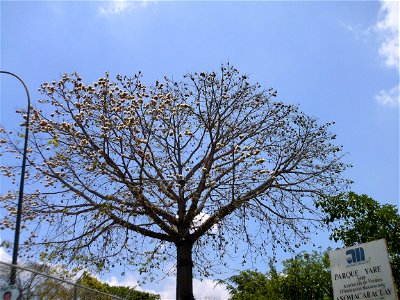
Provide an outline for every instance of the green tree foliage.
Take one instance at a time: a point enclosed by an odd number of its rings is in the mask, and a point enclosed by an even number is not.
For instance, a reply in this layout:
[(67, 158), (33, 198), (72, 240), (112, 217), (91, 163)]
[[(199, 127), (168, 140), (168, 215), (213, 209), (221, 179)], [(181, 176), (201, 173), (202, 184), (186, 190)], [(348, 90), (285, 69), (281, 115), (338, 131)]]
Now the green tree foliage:
[[(209, 276), (218, 259), (224, 259), (227, 250), (242, 249), (253, 260), (266, 254), (271, 255), (277, 246), (290, 250), (306, 242), (311, 228), (321, 224), (322, 214), (314, 205), (325, 196), (338, 194), (348, 185), (341, 173), (348, 167), (341, 160), (343, 155), (340, 147), (334, 144), (335, 134), (330, 131), (331, 123), (319, 124), (316, 118), (306, 115), (295, 106), (276, 101), (277, 92), (271, 88), (263, 90), (259, 84), (250, 83), (249, 78), (227, 63), (216, 72), (193, 72), (178, 81), (167, 78), (148, 86), (143, 83), (141, 73), (130, 77), (118, 75), (113, 81), (108, 74), (93, 83), (86, 83), (76, 74), (64, 74), (60, 79), (45, 83), (39, 89), (44, 95), (33, 108), (30, 122), (29, 165), (26, 176), (27, 187), (24, 202), (23, 226), (29, 229), (50, 227), (46, 235), (32, 231), (24, 250), (38, 252), (36, 245), (43, 245), (45, 259), (65, 262), (83, 267), (111, 268), (116, 263), (133, 266), (144, 274), (155, 274), (153, 268), (168, 269), (173, 262), (176, 267), (178, 299), (193, 299), (193, 270), (203, 276)], [(0, 198), (0, 203), (9, 212), (2, 215), (1, 228), (13, 228), (15, 213), (15, 194), (11, 191)], [(0, 138), (5, 154), (21, 153), (14, 135), (2, 129), (4, 137)], [(12, 164), (0, 168), (3, 175), (13, 180), (20, 170)]]
[(283, 263), (284, 266), (283, 273), (285, 277), (282, 284), (282, 291), (285, 299), (314, 299), (319, 300), (332, 298), (332, 291), (329, 259), (328, 250), (322, 254), (314, 251), (310, 254), (305, 252), (300, 254), (293, 259), (285, 260)]
[(283, 263), (284, 267), (282, 272), (278, 273), (274, 265), (270, 263), (270, 271), (265, 274), (248, 270), (242, 272), (238, 275), (233, 276), (228, 279), (228, 288), (232, 296), (232, 300), (258, 299), (291, 300), (328, 300), (333, 298), (329, 264), (328, 251), (321, 253), (314, 251), (311, 253), (303, 252), (292, 259), (285, 260)]
[(364, 194), (360, 195), (350, 191), (346, 196), (336, 197), (325, 203), (324, 209), (330, 216), (330, 221), (338, 218), (339, 222), (333, 230), (331, 238), (337, 241), (342, 241), (346, 247), (379, 239), (385, 239), (387, 243), (390, 260), (394, 279), (399, 290), (400, 286), (400, 215), (396, 206), (387, 204), (381, 204)]
[(281, 279), (280, 275), (273, 277), (271, 272), (267, 274), (263, 274), (259, 272), (248, 270), (246, 270), (237, 275), (235, 275), (229, 278), (227, 287), (230, 292), (232, 296), (231, 300), (260, 299), (270, 299), (283, 300), (280, 289)]

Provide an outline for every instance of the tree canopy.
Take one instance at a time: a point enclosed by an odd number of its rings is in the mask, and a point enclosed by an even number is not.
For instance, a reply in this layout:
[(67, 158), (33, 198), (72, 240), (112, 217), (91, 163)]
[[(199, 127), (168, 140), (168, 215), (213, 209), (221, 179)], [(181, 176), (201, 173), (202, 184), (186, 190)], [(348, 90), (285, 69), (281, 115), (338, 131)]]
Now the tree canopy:
[[(45, 83), (39, 89), (43, 96), (34, 107), (30, 124), (29, 168), (26, 175), (29, 188), (24, 199), (24, 225), (34, 229), (26, 241), (27, 249), (37, 249), (32, 245), (41, 245), (47, 259), (67, 261), (82, 266), (111, 267), (116, 263), (134, 266), (144, 273), (154, 268), (171, 269), (171, 259), (176, 262), (178, 296), (188, 299), (192, 289), (192, 265), (200, 275), (209, 275), (216, 262), (214, 258), (223, 259), (225, 255), (243, 249), (243, 259), (273, 254), (277, 246), (290, 250), (305, 243), (312, 228), (321, 224), (323, 212), (314, 205), (347, 189), (348, 181), (341, 176), (347, 165), (341, 161), (344, 152), (334, 142), (336, 135), (329, 130), (333, 122), (320, 125), (316, 119), (301, 112), (298, 107), (274, 100), (278, 93), (273, 88), (262, 89), (260, 84), (253, 84), (233, 66), (225, 64), (216, 72), (196, 72), (187, 74), (181, 81), (165, 78), (147, 86), (143, 83), (141, 72), (131, 77), (118, 75), (113, 82), (108, 74), (91, 84), (85, 83), (78, 74), (65, 74), (58, 80)], [(11, 191), (1, 198), (4, 207), (10, 211), (2, 221), (4, 227), (12, 228), (15, 209), (15, 194)], [(5, 137), (1, 141), (6, 152), (21, 154), (15, 136), (3, 130)], [(11, 165), (0, 168), (3, 174), (11, 178), (19, 171)]]

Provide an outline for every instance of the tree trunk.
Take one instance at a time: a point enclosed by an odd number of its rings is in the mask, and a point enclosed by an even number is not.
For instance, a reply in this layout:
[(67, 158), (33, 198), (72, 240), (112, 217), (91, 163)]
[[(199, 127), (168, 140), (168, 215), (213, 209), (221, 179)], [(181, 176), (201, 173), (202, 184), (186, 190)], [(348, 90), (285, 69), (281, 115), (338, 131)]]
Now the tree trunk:
[(193, 291), (193, 275), (192, 271), (193, 267), (192, 254), (192, 243), (187, 241), (176, 244), (177, 250), (177, 272), (176, 295), (176, 300), (194, 300)]

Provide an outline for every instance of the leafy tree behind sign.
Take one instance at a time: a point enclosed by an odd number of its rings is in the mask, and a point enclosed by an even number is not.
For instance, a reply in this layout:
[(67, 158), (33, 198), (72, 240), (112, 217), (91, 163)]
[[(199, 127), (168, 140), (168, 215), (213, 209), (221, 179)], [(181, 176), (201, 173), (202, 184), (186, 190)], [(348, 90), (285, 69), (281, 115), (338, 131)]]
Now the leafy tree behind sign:
[(330, 201), (323, 204), (324, 209), (330, 216), (330, 220), (338, 219), (342, 221), (333, 230), (331, 237), (336, 241), (342, 241), (347, 246), (351, 246), (358, 244), (380, 239), (385, 239), (387, 243), (390, 260), (394, 279), (398, 289), (400, 288), (400, 215), (395, 205), (381, 204), (364, 194), (361, 195), (351, 192), (345, 196), (341, 196), (334, 198)]
[(294, 258), (283, 261), (284, 268), (280, 274), (271, 262), (269, 272), (265, 274), (254, 271), (243, 271), (238, 275), (233, 276), (228, 279), (228, 288), (232, 296), (232, 300), (258, 299), (291, 300), (328, 300), (333, 299), (333, 295), (328, 254), (329, 250), (322, 253), (314, 251), (312, 253), (302, 252)]
[[(301, 112), (297, 107), (272, 100), (278, 94), (272, 89), (263, 90), (259, 84), (252, 84), (230, 64), (221, 66), (219, 72), (196, 72), (185, 75), (183, 82), (165, 78), (148, 87), (142, 82), (140, 73), (132, 77), (118, 76), (113, 83), (108, 74), (92, 84), (85, 84), (77, 74), (63, 75), (60, 80), (42, 84), (40, 90), (45, 96), (32, 111), (31, 126), (29, 168), (27, 175), (27, 187), (38, 188), (26, 194), (24, 208), (24, 222), (32, 229), (35, 222), (40, 223), (43, 231), (49, 225), (47, 233), (34, 231), (26, 243), (31, 246), (41, 244), (47, 259), (67, 260), (83, 266), (112, 267), (115, 263), (128, 264), (138, 268), (143, 274), (154, 268), (171, 269), (171, 259), (175, 260), (177, 276), (177, 299), (189, 299), (193, 298), (192, 285), (193, 269), (203, 275), (209, 275), (215, 262), (213, 258), (223, 258), (229, 250), (245, 249), (243, 259), (250, 255), (255, 260), (260, 255), (272, 255), (277, 246), (290, 250), (305, 242), (310, 231), (324, 217), (314, 204), (346, 189), (348, 183), (341, 175), (346, 166), (341, 160), (342, 152), (333, 142), (336, 136), (328, 130), (332, 123), (319, 125), (316, 119)], [(5, 214), (2, 224), (12, 229), (16, 196), (11, 192), (1, 198), (4, 205), (12, 214)], [(6, 152), (20, 152), (11, 135), (1, 140)], [(18, 171), (17, 167), (7, 166), (1, 169), (3, 174), (12, 178)]]

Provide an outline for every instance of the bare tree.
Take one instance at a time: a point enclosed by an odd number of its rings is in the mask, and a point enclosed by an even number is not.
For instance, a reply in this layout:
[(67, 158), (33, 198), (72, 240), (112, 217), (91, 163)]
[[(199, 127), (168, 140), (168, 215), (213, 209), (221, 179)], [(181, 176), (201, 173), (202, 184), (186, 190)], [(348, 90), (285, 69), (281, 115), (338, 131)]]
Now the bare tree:
[[(167, 268), (174, 258), (177, 276), (177, 299), (193, 299), (193, 266), (201, 275), (208, 275), (216, 258), (223, 259), (227, 253), (235, 252), (241, 245), (247, 245), (243, 258), (269, 254), (279, 245), (287, 250), (298, 246), (306, 240), (312, 227), (319, 224), (322, 217), (315, 204), (327, 195), (332, 196), (345, 189), (348, 183), (340, 175), (347, 166), (340, 161), (342, 156), (341, 148), (331, 143), (336, 136), (329, 131), (330, 124), (318, 125), (317, 120), (300, 112), (297, 107), (272, 100), (276, 93), (274, 89), (262, 90), (259, 84), (252, 84), (230, 64), (221, 66), (219, 72), (204, 72), (187, 74), (181, 82), (165, 78), (149, 88), (142, 83), (140, 73), (132, 77), (117, 76), (115, 82), (110, 81), (109, 74), (92, 84), (84, 84), (78, 74), (64, 75), (60, 80), (43, 84), (39, 90), (46, 96), (34, 109), (30, 127), (31, 131), (28, 181), (37, 189), (26, 195), (24, 219), (32, 229), (35, 222), (50, 225), (39, 227), (47, 234), (34, 232), (26, 244), (42, 244), (48, 259), (69, 260), (84, 265), (96, 265), (99, 269), (117, 262), (131, 265), (144, 272), (156, 267)], [(14, 195), (10, 192), (1, 199), (7, 209), (14, 210)], [(18, 153), (18, 147), (8, 138), (3, 140), (5, 150)], [(2, 167), (3, 173), (12, 177), (16, 170), (11, 167)], [(12, 228), (12, 215), (4, 217), (3, 224)]]

